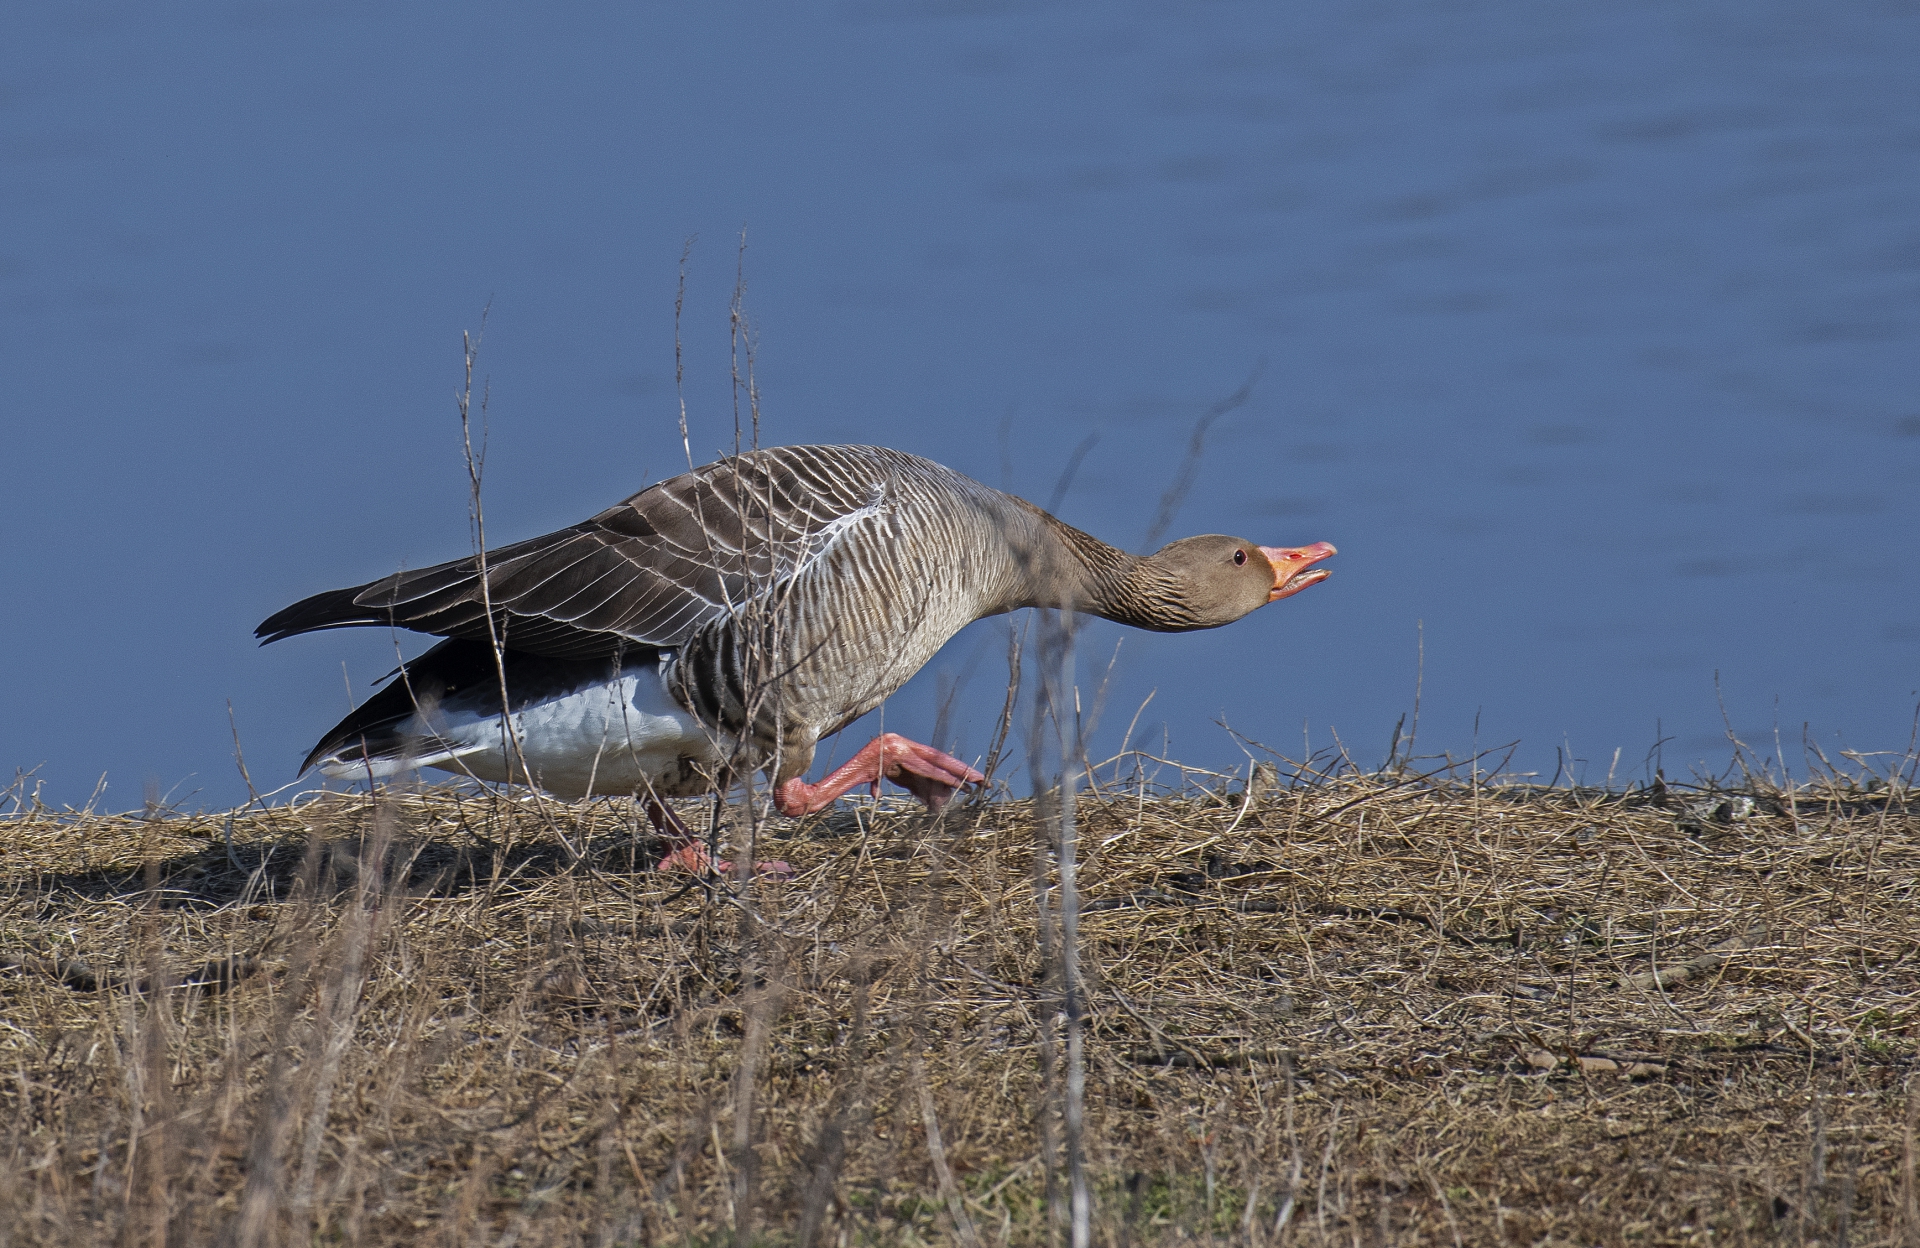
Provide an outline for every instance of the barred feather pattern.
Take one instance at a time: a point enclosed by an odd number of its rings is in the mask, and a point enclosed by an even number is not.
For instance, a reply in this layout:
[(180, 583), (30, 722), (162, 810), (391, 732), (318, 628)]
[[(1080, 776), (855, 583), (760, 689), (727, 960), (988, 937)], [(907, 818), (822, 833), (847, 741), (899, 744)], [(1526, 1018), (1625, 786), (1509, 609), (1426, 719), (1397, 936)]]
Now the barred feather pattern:
[(837, 490), (835, 529), (729, 612), (705, 623), (686, 641), (668, 678), (675, 697), (701, 719), (743, 742), (757, 767), (777, 756), (776, 778), (802, 773), (811, 762), (814, 742), (878, 706), (918, 671), (956, 632), (975, 619), (1028, 602), (1030, 551), (1043, 543), (1049, 520), (1028, 505), (926, 460), (879, 448), (800, 448), (831, 469), (812, 488)]
[(628, 644), (678, 645), (705, 623), (738, 610), (757, 594), (804, 573), (878, 505), (892, 460), (913, 461), (914, 457), (868, 447), (791, 447), (733, 457), (658, 484), (575, 526), (489, 552), (308, 598), (270, 617), (256, 632), (266, 641), (324, 628), (385, 624), (450, 637), (495, 641), (515, 649), (554, 658), (612, 658)]

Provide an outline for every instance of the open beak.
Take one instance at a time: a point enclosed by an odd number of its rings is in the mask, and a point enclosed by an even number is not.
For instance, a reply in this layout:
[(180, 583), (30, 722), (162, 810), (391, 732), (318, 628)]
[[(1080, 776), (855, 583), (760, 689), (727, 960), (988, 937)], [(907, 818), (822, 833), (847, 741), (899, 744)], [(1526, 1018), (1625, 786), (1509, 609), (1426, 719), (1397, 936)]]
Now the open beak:
[(1274, 568), (1274, 582), (1267, 600), (1272, 602), (1295, 594), (1331, 575), (1331, 569), (1312, 566), (1336, 554), (1336, 548), (1328, 542), (1318, 542), (1298, 548), (1258, 547)]

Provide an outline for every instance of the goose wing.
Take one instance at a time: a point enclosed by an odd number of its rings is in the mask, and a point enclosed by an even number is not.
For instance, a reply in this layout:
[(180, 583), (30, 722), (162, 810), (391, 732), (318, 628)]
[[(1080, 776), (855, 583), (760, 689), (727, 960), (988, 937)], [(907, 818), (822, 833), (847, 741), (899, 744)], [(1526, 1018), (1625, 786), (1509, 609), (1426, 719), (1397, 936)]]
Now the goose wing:
[(698, 627), (806, 572), (835, 542), (885, 507), (893, 452), (867, 447), (787, 447), (735, 456), (655, 485), (577, 525), (486, 553), (309, 597), (269, 617), (255, 631), (264, 643), (325, 628), (384, 625), (455, 638), (499, 641), (513, 649), (556, 658), (609, 658), (634, 645), (677, 647)]

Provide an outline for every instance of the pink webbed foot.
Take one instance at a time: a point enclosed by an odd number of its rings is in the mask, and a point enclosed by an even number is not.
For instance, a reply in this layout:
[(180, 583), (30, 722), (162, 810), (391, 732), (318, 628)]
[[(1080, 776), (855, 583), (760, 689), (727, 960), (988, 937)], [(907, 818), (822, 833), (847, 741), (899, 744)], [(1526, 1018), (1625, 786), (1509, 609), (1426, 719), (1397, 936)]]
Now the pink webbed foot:
[[(657, 833), (663, 838), (676, 846), (653, 866), (653, 870), (661, 872), (677, 871), (703, 876), (714, 870), (723, 875), (731, 872), (733, 864), (728, 860), (713, 861), (704, 844), (693, 835), (672, 809), (656, 799), (648, 799), (646, 812)], [(756, 875), (787, 879), (794, 873), (785, 861), (763, 860), (754, 864)]]
[[(661, 872), (677, 871), (697, 875), (707, 875), (711, 869), (722, 875), (730, 874), (734, 864), (728, 860), (713, 861), (704, 845), (698, 842), (692, 842), (680, 846), (662, 857), (652, 869)], [(755, 873), (760, 876), (783, 879), (790, 878), (794, 873), (789, 864), (778, 860), (759, 860), (754, 863)]]
[(812, 786), (797, 777), (782, 783), (775, 792), (775, 807), (790, 817), (817, 812), (859, 784), (868, 784), (876, 797), (883, 778), (909, 790), (931, 810), (939, 810), (961, 786), (984, 782), (984, 774), (940, 751), (889, 732), (873, 739), (847, 762)]

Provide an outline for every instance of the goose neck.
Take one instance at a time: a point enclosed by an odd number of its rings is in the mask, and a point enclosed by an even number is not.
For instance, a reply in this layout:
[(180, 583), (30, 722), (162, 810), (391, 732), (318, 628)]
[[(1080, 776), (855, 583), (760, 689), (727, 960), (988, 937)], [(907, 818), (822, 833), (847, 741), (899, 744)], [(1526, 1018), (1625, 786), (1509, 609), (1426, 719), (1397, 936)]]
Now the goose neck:
[(1047, 515), (1044, 540), (1050, 557), (1036, 561), (1034, 572), (1039, 581), (1031, 598), (1033, 605), (1055, 606), (1141, 628), (1160, 631), (1184, 626), (1177, 612), (1178, 597), (1175, 584), (1151, 559), (1132, 555)]

